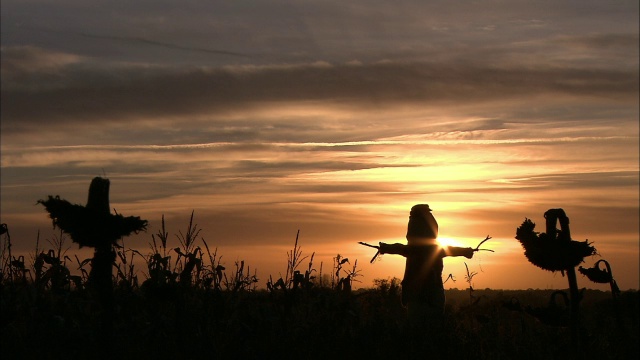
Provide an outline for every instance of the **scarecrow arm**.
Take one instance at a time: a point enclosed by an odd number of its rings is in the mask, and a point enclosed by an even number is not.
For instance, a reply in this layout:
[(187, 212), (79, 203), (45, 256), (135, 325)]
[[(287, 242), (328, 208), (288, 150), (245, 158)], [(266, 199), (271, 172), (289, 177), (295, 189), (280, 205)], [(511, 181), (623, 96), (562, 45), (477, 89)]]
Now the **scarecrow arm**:
[(467, 248), (448, 246), (444, 248), (445, 254), (447, 256), (463, 256), (470, 259), (472, 258), (474, 253), (476, 250), (470, 247), (465, 247)]
[(395, 254), (407, 257), (409, 252), (409, 248), (408, 245), (400, 244), (401, 243), (388, 244), (380, 242), (379, 244), (379, 248), (380, 254)]

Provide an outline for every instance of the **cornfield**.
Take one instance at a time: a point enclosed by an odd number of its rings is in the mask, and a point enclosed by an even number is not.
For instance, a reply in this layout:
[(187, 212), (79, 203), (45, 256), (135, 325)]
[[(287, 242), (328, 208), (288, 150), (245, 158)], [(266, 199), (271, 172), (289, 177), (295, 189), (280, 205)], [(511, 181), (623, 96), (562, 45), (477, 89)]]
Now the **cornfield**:
[[(93, 181), (99, 196), (90, 196), (86, 207), (71, 204), (56, 197), (41, 201), (60, 230), (59, 235), (45, 241), (51, 246), (43, 249), (39, 236), (30, 259), (12, 254), (10, 227), (4, 223), (0, 228), (1, 251), (0, 296), (0, 348), (3, 358), (18, 359), (115, 359), (183, 359), (210, 358), (264, 359), (268, 358), (295, 359), (357, 358), (376, 359), (414, 358), (449, 359), (636, 359), (639, 354), (639, 295), (637, 290), (621, 292), (614, 281), (610, 264), (603, 260), (606, 267), (580, 268), (580, 273), (597, 282), (611, 284), (611, 292), (592, 290), (551, 290), (504, 291), (472, 289), (472, 279), (479, 274), (466, 266), (469, 291), (448, 289), (444, 325), (439, 331), (411, 326), (401, 302), (401, 283), (399, 279), (375, 279), (372, 287), (352, 290), (360, 275), (357, 263), (337, 254), (328, 273), (323, 275), (323, 264), (317, 269), (313, 262), (315, 253), (304, 255), (299, 244), (299, 231), (292, 250), (287, 253), (286, 276), (265, 281), (266, 289), (258, 289), (258, 272), (240, 259), (228, 270), (221, 261), (222, 255), (199, 236), (200, 230), (192, 214), (186, 230), (177, 232), (178, 247), (171, 247), (163, 216), (159, 232), (152, 235), (146, 251), (125, 247), (123, 236), (146, 228), (146, 219), (108, 214), (108, 181), (98, 178)], [(561, 212), (565, 227), (556, 240), (555, 221), (548, 222), (547, 234), (534, 233), (534, 223), (527, 219), (517, 231), (516, 238), (523, 244), (530, 262), (551, 271), (573, 269), (583, 257), (596, 251), (589, 244), (570, 241), (567, 217)], [(94, 258), (82, 259), (67, 254), (67, 233), (77, 244), (95, 248)], [(557, 239), (578, 247), (569, 263), (557, 263), (555, 255), (567, 249), (556, 246)], [(79, 216), (86, 220), (80, 225), (73, 221)], [(581, 303), (579, 323), (577, 319), (577, 303)], [(105, 235), (105, 221), (111, 230)]]
[[(406, 310), (400, 302), (401, 283), (398, 279), (376, 279), (372, 287), (345, 292), (344, 279), (356, 279), (357, 269), (343, 269), (337, 280), (321, 282), (322, 275), (315, 269), (312, 258), (303, 256), (297, 243), (289, 254), (289, 280), (270, 281), (275, 285), (265, 291), (257, 289), (258, 278), (244, 262), (236, 262), (234, 269), (224, 269), (216, 250), (194, 240), (199, 230), (192, 220), (181, 237), (182, 248), (168, 249), (166, 227), (152, 236), (148, 252), (118, 247), (112, 277), (114, 309), (111, 315), (111, 336), (104, 338), (101, 300), (87, 286), (89, 261), (64, 255), (64, 232), (48, 241), (52, 248), (40, 252), (29, 260), (9, 257), (9, 228), (3, 234), (1, 301), (1, 346), (3, 357), (18, 359), (42, 358), (57, 359), (102, 358), (138, 359), (143, 358), (218, 358), (261, 359), (274, 357), (316, 359), (334, 357), (381, 359), (427, 356), (444, 359), (566, 359), (572, 357), (568, 325), (569, 309), (562, 291), (540, 290), (517, 291), (473, 290), (474, 302), (469, 302), (469, 291), (447, 290), (446, 325), (441, 333), (417, 333), (407, 326)], [(606, 359), (636, 358), (638, 354), (639, 328), (639, 297), (637, 291), (625, 291), (614, 300), (609, 291), (585, 290), (581, 306), (581, 358)], [(146, 268), (141, 275), (132, 265), (134, 256), (145, 258)], [(331, 273), (348, 262), (338, 255)], [(304, 260), (310, 260), (305, 272), (294, 269)], [(80, 275), (72, 275), (78, 267)]]

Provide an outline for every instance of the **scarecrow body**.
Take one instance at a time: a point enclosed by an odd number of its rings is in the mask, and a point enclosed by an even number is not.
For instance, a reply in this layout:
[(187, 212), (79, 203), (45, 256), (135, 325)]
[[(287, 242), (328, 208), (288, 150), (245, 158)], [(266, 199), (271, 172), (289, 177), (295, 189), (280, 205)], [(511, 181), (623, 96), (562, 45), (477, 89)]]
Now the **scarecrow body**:
[(102, 337), (107, 348), (111, 336), (112, 318), (114, 310), (112, 280), (112, 268), (116, 255), (113, 248), (121, 237), (146, 230), (147, 221), (133, 216), (125, 217), (119, 214), (110, 214), (109, 195), (110, 180), (99, 177), (95, 177), (91, 182), (86, 206), (73, 204), (58, 197), (49, 196), (47, 200), (39, 200), (38, 203), (44, 205), (54, 225), (70, 235), (72, 240), (82, 246), (94, 247), (94, 256), (91, 263), (88, 285), (98, 299), (102, 306)]
[(443, 258), (447, 256), (464, 256), (471, 259), (475, 250), (471, 248), (451, 247), (441, 247), (435, 242), (438, 235), (438, 225), (427, 204), (420, 204), (412, 207), (409, 219), (407, 237), (408, 245), (398, 243), (392, 244), (380, 243), (380, 254), (397, 254), (406, 257), (406, 265), (402, 285), (402, 302), (408, 309), (410, 321), (415, 322), (427, 321), (438, 322), (444, 313), (445, 297), (442, 279), (443, 263)]

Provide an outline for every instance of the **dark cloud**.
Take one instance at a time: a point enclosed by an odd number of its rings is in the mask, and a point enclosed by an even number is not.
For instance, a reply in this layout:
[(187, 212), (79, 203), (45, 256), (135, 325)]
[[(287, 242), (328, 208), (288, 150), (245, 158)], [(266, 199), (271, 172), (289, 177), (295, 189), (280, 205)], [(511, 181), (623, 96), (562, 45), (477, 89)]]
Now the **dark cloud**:
[[(208, 47), (201, 47), (194, 45), (174, 43), (137, 36), (128, 36), (106, 35), (91, 33), (67, 31), (59, 31), (30, 26), (21, 26), (19, 30), (29, 30), (37, 32), (42, 32), (66, 38), (81, 38), (90, 39), (91, 43), (99, 42), (103, 42), (103, 46), (109, 43), (114, 43), (110, 46), (104, 46), (113, 49), (123, 48), (128, 50), (134, 55), (136, 49), (147, 48), (148, 54), (159, 53), (163, 50), (170, 50), (182, 52), (186, 52), (185, 58), (189, 58), (189, 53), (197, 55), (199, 54), (201, 58), (208, 58), (221, 56), (225, 57), (242, 58), (247, 59), (258, 56), (260, 54), (249, 54)], [(84, 56), (91, 56), (91, 54), (86, 54), (82, 51), (76, 51)]]
[[(405, 1), (398, 3), (358, 1), (348, 3), (329, 1), (303, 3), (277, 0), (254, 3), (216, 1), (146, 2), (87, 2), (80, 5), (75, 2), (21, 1), (6, 0), (2, 4), (2, 42), (4, 47), (29, 45), (90, 58), (98, 62), (120, 62), (175, 66), (263, 65), (323, 61), (342, 63), (354, 60), (370, 63), (383, 60), (404, 61), (426, 61), (446, 63), (471, 59), (475, 62), (498, 67), (513, 64), (532, 65), (544, 63), (553, 66), (592, 66), (594, 61), (618, 66), (628, 60), (624, 55), (605, 47), (589, 46), (590, 54), (574, 54), (573, 38), (587, 37), (604, 39), (599, 43), (628, 44), (624, 37), (637, 38), (637, 1), (622, 1), (604, 5), (599, 1), (551, 1), (533, 4), (525, 1), (475, 2), (462, 5), (444, 1)], [(253, 55), (248, 58), (227, 54)]]
[(563, 45), (578, 47), (589, 48), (596, 50), (618, 48), (627, 52), (627, 55), (639, 52), (638, 51), (638, 44), (639, 38), (637, 33), (634, 34), (630, 33), (627, 34), (623, 33), (618, 34), (612, 33), (600, 33), (596, 34), (589, 34), (582, 36), (560, 36), (553, 41)]
[[(4, 129), (11, 131), (35, 122), (82, 122), (98, 120), (119, 121), (138, 117), (185, 116), (192, 114), (223, 114), (229, 111), (261, 106), (266, 103), (291, 103), (313, 101), (336, 103), (356, 107), (384, 107), (391, 104), (412, 103), (430, 104), (460, 102), (470, 103), (512, 98), (516, 96), (559, 95), (598, 97), (630, 101), (638, 96), (638, 71), (575, 69), (479, 68), (469, 64), (448, 65), (424, 63), (379, 63), (363, 65), (307, 65), (247, 68), (243, 69), (212, 69), (162, 72), (131, 68), (118, 70), (89, 72), (66, 66), (57, 73), (58, 89), (40, 89), (50, 75), (31, 74), (35, 89), (15, 89), (10, 79), (3, 81), (2, 113)], [(3, 60), (2, 66), (11, 68), (15, 60), (10, 57)]]

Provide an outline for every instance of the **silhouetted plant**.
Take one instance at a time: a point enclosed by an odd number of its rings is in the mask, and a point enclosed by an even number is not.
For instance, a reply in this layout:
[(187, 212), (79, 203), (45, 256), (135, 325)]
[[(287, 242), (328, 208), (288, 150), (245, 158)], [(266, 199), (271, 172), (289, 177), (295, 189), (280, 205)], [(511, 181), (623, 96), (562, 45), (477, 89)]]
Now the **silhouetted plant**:
[(217, 291), (222, 290), (221, 286), (225, 268), (221, 263), (222, 255), (218, 256), (217, 253), (218, 249), (216, 248), (212, 253), (210, 250), (208, 245), (204, 239), (202, 239), (204, 245), (209, 259), (209, 267), (205, 266), (205, 270), (203, 274), (203, 286), (206, 290), (212, 288)]
[[(615, 300), (619, 296), (621, 292), (613, 276), (610, 264), (606, 260), (602, 259), (596, 262), (592, 268), (585, 268), (581, 266), (578, 268), (579, 272), (585, 276), (593, 282), (598, 283), (609, 283), (610, 285), (612, 295)], [(600, 264), (604, 264), (606, 268), (602, 269), (600, 268)]]
[[(582, 242), (572, 240), (569, 225), (569, 219), (562, 208), (547, 210), (544, 214), (546, 221), (546, 233), (534, 232), (535, 224), (527, 218), (516, 231), (516, 238), (521, 244), (525, 250), (525, 255), (532, 264), (548, 271), (561, 271), (563, 275), (567, 274), (569, 284), (571, 304), (571, 335), (574, 356), (577, 356), (580, 345), (578, 333), (579, 325), (579, 306), (582, 296), (578, 290), (575, 267), (584, 261), (585, 257), (596, 254), (596, 249), (586, 240)], [(556, 228), (559, 221), (561, 228)]]
[(308, 288), (313, 286), (314, 282), (314, 281), (316, 277), (312, 275), (312, 274), (317, 271), (313, 268), (313, 260), (315, 255), (314, 251), (311, 256), (310, 260), (308, 264), (308, 268), (305, 271), (305, 273), (303, 281), (303, 287)]
[[(352, 268), (348, 270), (346, 269), (342, 269), (345, 273), (344, 277), (339, 279), (337, 289), (341, 291), (347, 292), (351, 292), (353, 284), (353, 282), (361, 282), (356, 277), (361, 276), (360, 272), (357, 268), (357, 258), (354, 263)], [(347, 264), (349, 259), (345, 258), (340, 261), (343, 265), (345, 261)], [(339, 275), (339, 270), (338, 273)]]
[(227, 289), (233, 292), (244, 291), (254, 291), (258, 282), (257, 273), (252, 274), (251, 276), (249, 267), (247, 267), (246, 274), (244, 269), (245, 261), (235, 262), (236, 269), (232, 278), (231, 279), (227, 278), (226, 273), (224, 276), (224, 282)]
[(2, 238), (2, 248), (0, 253), (2, 262), (2, 269), (1, 267), (2, 275), (0, 281), (3, 284), (7, 278), (12, 284), (13, 280), (13, 271), (11, 265), (12, 256), (11, 251), (11, 239), (9, 229), (7, 224), (3, 223), (0, 226), (0, 235)]
[(60, 259), (55, 253), (53, 249), (50, 249), (47, 253), (41, 252), (36, 258), (34, 262), (35, 278), (35, 282), (40, 289), (49, 288), (54, 291), (70, 290), (71, 275), (69, 270), (66, 266), (66, 260), (69, 258)]
[[(360, 282), (356, 279), (360, 274), (360, 270), (357, 269), (357, 259), (354, 263), (352, 269), (343, 269), (344, 264), (349, 263), (349, 259), (337, 254), (333, 259), (333, 270), (331, 282), (332, 282), (332, 288), (337, 290), (347, 292), (351, 292), (353, 281)], [(340, 274), (344, 271), (345, 276), (343, 278)]]
[(312, 268), (315, 253), (312, 253), (310, 261), (308, 265), (308, 268), (303, 275), (298, 268), (303, 261), (310, 256), (302, 256), (302, 248), (298, 245), (299, 241), (300, 230), (298, 230), (292, 250), (287, 251), (287, 267), (284, 278), (281, 273), (279, 278), (274, 282), (273, 277), (270, 275), (266, 284), (267, 288), (270, 292), (281, 291), (286, 293), (288, 289), (308, 288), (312, 286), (314, 278), (311, 274), (316, 270)]
[(199, 279), (199, 276), (202, 269), (202, 249), (194, 244), (201, 230), (193, 221), (194, 212), (192, 211), (188, 227), (184, 235), (180, 230), (177, 236), (181, 247), (174, 248), (174, 252), (178, 254), (176, 261), (176, 268), (179, 273), (180, 284), (184, 286), (190, 286)]
[(166, 231), (164, 215), (161, 220), (161, 227), (157, 234), (151, 236), (152, 240), (149, 244), (151, 251), (148, 255), (143, 255), (139, 253), (145, 260), (147, 267), (147, 278), (142, 285), (145, 289), (151, 289), (156, 290), (161, 288), (165, 288), (170, 284), (175, 283), (178, 275), (171, 270), (171, 257), (168, 253), (168, 249), (167, 245), (168, 239), (168, 232)]
[[(555, 230), (555, 228), (548, 233), (540, 233), (534, 231), (536, 224), (529, 219), (526, 219), (516, 231), (516, 237), (520, 242), (525, 250), (525, 255), (530, 262), (536, 266), (549, 271), (559, 271), (563, 272), (568, 269), (577, 266), (582, 263), (585, 257), (596, 254), (596, 249), (587, 241), (581, 242), (571, 240), (567, 230), (564, 232)], [(551, 209), (554, 210), (563, 210), (561, 209)], [(568, 219), (566, 225), (568, 227)]]
[[(579, 267), (578, 271), (594, 283), (608, 283), (610, 286), (614, 309), (615, 309), (616, 319), (619, 329), (624, 329), (622, 318), (618, 306), (618, 299), (621, 293), (621, 292), (613, 276), (611, 267), (608, 261), (601, 259), (596, 262), (592, 268), (585, 268), (581, 266)], [(606, 268), (601, 269), (599, 264), (604, 264)]]
[(13, 284), (16, 282), (27, 283), (27, 274), (30, 274), (30, 270), (26, 268), (24, 256), (13, 257), (11, 249), (12, 245), (8, 224), (0, 224), (0, 235), (3, 236), (1, 259), (2, 259), (2, 277), (0, 280), (4, 285), (5, 280), (8, 280), (9, 284)]
[(389, 279), (373, 279), (374, 288), (383, 293), (383, 294), (387, 294), (395, 296), (399, 296), (401, 288), (401, 280), (395, 277)]
[(311, 288), (314, 285), (312, 281), (316, 278), (310, 274), (316, 271), (313, 268), (313, 259), (315, 255), (315, 252), (311, 254), (311, 255), (307, 270), (306, 269), (303, 275), (299, 270), (295, 270), (292, 280), (292, 289), (296, 289), (300, 288), (307, 289)]
[(275, 283), (273, 280), (272, 276), (270, 275), (269, 279), (266, 284), (267, 288), (270, 292), (273, 292), (279, 290), (286, 292), (287, 288), (287, 287), (282, 277), (280, 277)]
[(84, 268), (91, 263), (92, 258), (87, 258), (81, 261), (76, 254), (75, 259), (78, 266), (76, 270), (80, 271), (80, 275), (71, 275), (71, 279), (74, 283), (77, 289), (81, 289), (88, 282), (89, 276), (89, 272)]
[[(117, 256), (120, 261), (115, 263), (116, 270), (115, 281), (117, 285), (120, 289), (132, 291), (131, 290), (138, 288), (138, 280), (134, 259), (137, 251), (130, 249), (125, 249), (123, 245), (120, 249), (116, 251)], [(129, 253), (130, 258), (126, 258)]]
[(476, 271), (470, 271), (466, 262), (464, 262), (465, 267), (466, 271), (465, 280), (468, 283), (469, 287), (469, 303), (472, 304), (474, 303), (474, 299), (475, 299), (473, 286), (472, 282), (474, 277), (478, 274)]
[(61, 230), (58, 236), (54, 235), (51, 239), (46, 240), (52, 247), (47, 252), (39, 250), (39, 231), (36, 241), (36, 246), (34, 254), (32, 256), (35, 282), (40, 289), (47, 288), (57, 292), (70, 289), (72, 281), (77, 288), (82, 288), (81, 280), (76, 276), (72, 276), (67, 264), (67, 260), (72, 260), (65, 254), (69, 250), (68, 246), (63, 252), (63, 249), (66, 238)]
[(300, 281), (298, 267), (308, 256), (302, 256), (302, 250), (298, 245), (300, 230), (297, 231), (295, 242), (293, 249), (287, 253), (287, 270), (285, 274), (284, 282), (288, 288), (292, 288), (294, 283), (296, 272), (298, 272), (298, 281)]
[(4, 238), (2, 245), (2, 280), (3, 284), (7, 275), (10, 284), (14, 284), (16, 282), (26, 282), (27, 280), (26, 274), (31, 272), (29, 269), (25, 267), (25, 263), (24, 256), (18, 256), (17, 258), (13, 256), (11, 251), (12, 245), (8, 225), (3, 223), (4, 224), (0, 224), (0, 233)]
[(344, 258), (342, 255), (338, 254), (333, 258), (333, 270), (331, 278), (331, 286), (333, 289), (337, 289), (340, 284), (341, 277), (340, 276), (341, 271), (344, 264), (349, 262), (348, 258)]
[(27, 274), (30, 274), (30, 270), (25, 266), (25, 259), (23, 255), (17, 256), (19, 257), (14, 257), (10, 262), (10, 267), (11, 281), (12, 283), (17, 282), (25, 283), (28, 281)]

